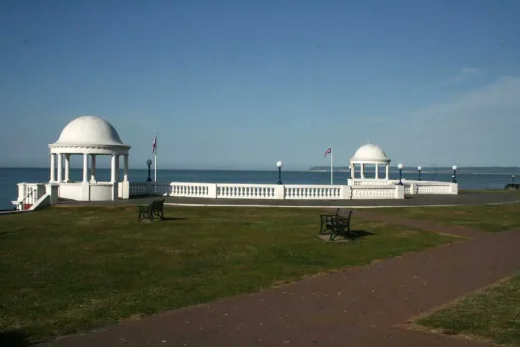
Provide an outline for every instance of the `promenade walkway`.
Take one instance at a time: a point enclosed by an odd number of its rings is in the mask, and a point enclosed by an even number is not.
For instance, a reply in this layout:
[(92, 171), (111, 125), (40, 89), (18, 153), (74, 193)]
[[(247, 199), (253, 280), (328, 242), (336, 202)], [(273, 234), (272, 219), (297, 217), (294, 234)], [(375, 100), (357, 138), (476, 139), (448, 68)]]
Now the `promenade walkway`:
[(149, 203), (150, 201), (164, 198), (168, 204), (187, 205), (217, 205), (254, 206), (319, 207), (375, 207), (379, 206), (398, 207), (449, 205), (470, 205), (499, 204), (520, 202), (520, 194), (510, 193), (493, 193), (463, 192), (458, 195), (426, 195), (408, 196), (404, 199), (391, 199), (387, 200), (383, 199), (373, 200), (289, 200), (251, 199), (218, 199), (198, 198), (159, 196), (136, 198), (125, 200), (94, 202), (68, 201), (60, 201), (61, 205), (81, 206), (82, 205), (135, 205)]
[(465, 237), (458, 242), (374, 263), (366, 266), (350, 268), (330, 274), (310, 278), (257, 293), (230, 298), (208, 304), (185, 308), (159, 314), (139, 320), (128, 320), (99, 332), (68, 336), (58, 340), (55, 345), (61, 347), (169, 346), (212, 347), (297, 346), (400, 346), (493, 346), (488, 343), (416, 330), (407, 323), (413, 318), (448, 302), (513, 274), (520, 269), (520, 229), (493, 234), (462, 227), (445, 227), (431, 223), (401, 219), (363, 211), (355, 211), (356, 217), (366, 218), (411, 226)]

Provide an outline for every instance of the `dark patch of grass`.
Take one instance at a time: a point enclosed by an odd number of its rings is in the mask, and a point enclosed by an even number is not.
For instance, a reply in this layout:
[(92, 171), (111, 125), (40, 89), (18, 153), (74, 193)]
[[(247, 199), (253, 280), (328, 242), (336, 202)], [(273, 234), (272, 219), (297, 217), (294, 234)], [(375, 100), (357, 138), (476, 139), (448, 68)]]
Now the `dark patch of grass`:
[(449, 334), (462, 334), (485, 338), (500, 344), (510, 344), (520, 346), (520, 275), (481, 292), (473, 294), (451, 306), (436, 312), (429, 316), (418, 320), (418, 324)]
[(472, 227), (490, 232), (497, 232), (516, 228), (520, 228), (520, 204), (506, 204), (502, 205), (461, 206), (453, 207), (424, 207), (402, 208), (395, 208), (375, 209), (370, 211), (372, 211), (384, 214), (389, 214), (414, 219), (429, 220), (450, 225)]
[(366, 264), (378, 259), (386, 258), (454, 241), (451, 237), (363, 220), (353, 216), (353, 228), (375, 234), (346, 243), (327, 243), (317, 238), (320, 211), (305, 209), (190, 207), (165, 208), (165, 215), (171, 219), (154, 223), (140, 224), (136, 223), (137, 211), (135, 207), (51, 208), (33, 213), (1, 216), (2, 230), (7, 232), (0, 235), (0, 273), (2, 280), (0, 290), (0, 331), (23, 331), (33, 341), (73, 333), (118, 322), (121, 318), (144, 316), (166, 310), (212, 301), (216, 299), (259, 290), (281, 283), (297, 280), (305, 276), (350, 266)]

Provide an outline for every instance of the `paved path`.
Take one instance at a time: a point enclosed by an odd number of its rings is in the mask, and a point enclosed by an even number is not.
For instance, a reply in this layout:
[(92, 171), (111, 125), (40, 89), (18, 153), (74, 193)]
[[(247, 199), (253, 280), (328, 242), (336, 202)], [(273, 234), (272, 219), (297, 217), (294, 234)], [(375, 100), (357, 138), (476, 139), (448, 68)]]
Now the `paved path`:
[(463, 192), (458, 195), (427, 195), (407, 196), (406, 199), (393, 199), (387, 200), (383, 199), (371, 200), (300, 200), (238, 199), (215, 199), (199, 198), (177, 197), (148, 197), (123, 200), (95, 202), (67, 201), (60, 202), (60, 205), (74, 206), (93, 205), (136, 205), (149, 203), (160, 198), (164, 198), (166, 203), (175, 204), (218, 205), (223, 204), (241, 206), (247, 205), (264, 206), (270, 205), (279, 206), (297, 206), (306, 207), (310, 206), (321, 207), (342, 207), (357, 206), (361, 207), (394, 206), (423, 206), (446, 205), (472, 205), (495, 204), (520, 202), (520, 195), (514, 192), (504, 193), (487, 193)]
[[(129, 320), (103, 331), (84, 335), (73, 335), (58, 340), (57, 346), (67, 347), (100, 346), (185, 346), (196, 347), (245, 346), (249, 347), (260, 346), (400, 346), (491, 346), (491, 344), (408, 329), (402, 325), (414, 317), (475, 290), (491, 284), (519, 270), (520, 258), (518, 247), (520, 240), (520, 230), (491, 234), (464, 228), (440, 228), (435, 225), (417, 224), (422, 222), (399, 219), (378, 215), (377, 219), (472, 237), (455, 243), (374, 263), (367, 266), (351, 268), (331, 274), (307, 279), (291, 284), (253, 294), (230, 298), (209, 304), (176, 310), (156, 315), (140, 320)], [(376, 218), (375, 213), (357, 212), (362, 217)]]

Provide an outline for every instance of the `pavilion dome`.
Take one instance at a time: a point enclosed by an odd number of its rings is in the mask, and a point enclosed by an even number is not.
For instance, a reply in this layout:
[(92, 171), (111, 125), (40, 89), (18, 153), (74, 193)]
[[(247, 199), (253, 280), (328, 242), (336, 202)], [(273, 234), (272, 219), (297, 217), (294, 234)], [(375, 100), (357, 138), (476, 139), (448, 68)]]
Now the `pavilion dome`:
[(68, 123), (64, 128), (61, 133), (58, 140), (55, 144), (58, 145), (89, 145), (112, 146), (125, 146), (115, 128), (107, 121), (97, 116), (86, 115), (77, 118)]
[(354, 155), (351, 159), (351, 162), (362, 162), (371, 163), (386, 162), (390, 162), (390, 160), (387, 156), (385, 152), (377, 145), (368, 143), (358, 148)]

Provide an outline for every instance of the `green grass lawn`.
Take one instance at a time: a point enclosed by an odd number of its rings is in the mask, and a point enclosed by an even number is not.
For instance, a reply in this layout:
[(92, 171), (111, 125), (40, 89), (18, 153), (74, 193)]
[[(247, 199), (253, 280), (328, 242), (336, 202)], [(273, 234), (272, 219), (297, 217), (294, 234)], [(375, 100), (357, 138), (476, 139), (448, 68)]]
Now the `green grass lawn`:
[(457, 240), (447, 236), (364, 220), (353, 215), (353, 229), (375, 233), (348, 243), (328, 243), (317, 238), (320, 211), (307, 209), (188, 207), (165, 208), (165, 215), (174, 219), (144, 224), (137, 224), (137, 211), (135, 207), (87, 208), (57, 207), (31, 213), (1, 216), (0, 247), (0, 332), (24, 333), (31, 342), (115, 323), (122, 318), (143, 316), (162, 311), (211, 301), (220, 298), (259, 290), (314, 274), (355, 265), (367, 264), (374, 260), (419, 250)]
[(509, 344), (520, 346), (520, 276), (517, 276), (507, 281), (499, 284), (484, 291), (471, 295), (450, 307), (439, 311), (427, 317), (419, 319), (416, 323), (449, 334), (461, 334), (484, 338), (500, 344)]
[(405, 218), (428, 220), (451, 225), (472, 227), (486, 231), (495, 232), (507, 230), (515, 228), (520, 228), (520, 204), (506, 204), (502, 205), (461, 206), (453, 207), (424, 207), (396, 208), (374, 209), (370, 211), (404, 217)]

